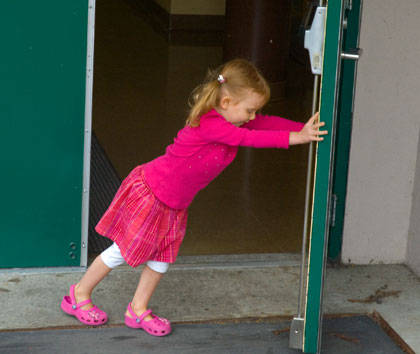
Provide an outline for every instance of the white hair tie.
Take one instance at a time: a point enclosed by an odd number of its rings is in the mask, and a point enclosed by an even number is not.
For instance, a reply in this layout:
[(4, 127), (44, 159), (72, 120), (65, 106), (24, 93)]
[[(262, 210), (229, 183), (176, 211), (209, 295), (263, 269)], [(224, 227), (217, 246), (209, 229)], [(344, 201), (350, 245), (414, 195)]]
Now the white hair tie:
[(219, 74), (221, 75), (218, 75), (218, 79), (217, 79), (220, 85), (221, 84), (222, 84), (226, 82), (226, 80), (223, 75)]

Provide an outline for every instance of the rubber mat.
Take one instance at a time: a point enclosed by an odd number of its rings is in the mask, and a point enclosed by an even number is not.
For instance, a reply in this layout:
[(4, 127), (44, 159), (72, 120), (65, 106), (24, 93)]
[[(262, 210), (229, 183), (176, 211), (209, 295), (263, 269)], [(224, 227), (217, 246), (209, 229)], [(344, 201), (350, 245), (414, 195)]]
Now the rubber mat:
[[(109, 353), (178, 354), (296, 354), (302, 352), (288, 347), (290, 321), (247, 322), (210, 324), (174, 324), (172, 334), (166, 337), (153, 337), (140, 330), (119, 327), (115, 328), (100, 328), (11, 332), (0, 332), (0, 353), (9, 354), (27, 353), (40, 354), (69, 354), (76, 353), (105, 354)], [(321, 354), (395, 354), (403, 352), (387, 335), (377, 323), (367, 316), (355, 316), (340, 318), (329, 318), (324, 320), (322, 346)]]
[(121, 180), (100, 144), (94, 133), (92, 134), (91, 151), (91, 163), (90, 186), (89, 221), (88, 242), (88, 253), (93, 254), (100, 253), (112, 244), (112, 241), (97, 234), (94, 228), (108, 207), (112, 200), (121, 183)]

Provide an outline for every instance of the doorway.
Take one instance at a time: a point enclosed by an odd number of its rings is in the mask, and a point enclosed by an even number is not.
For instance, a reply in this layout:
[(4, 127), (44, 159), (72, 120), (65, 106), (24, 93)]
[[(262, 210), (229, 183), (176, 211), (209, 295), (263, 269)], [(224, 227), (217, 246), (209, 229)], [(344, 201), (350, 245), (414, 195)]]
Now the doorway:
[[(201, 83), (208, 68), (215, 68), (221, 64), (223, 56), (222, 36), (218, 32), (202, 34), (179, 33), (177, 38), (171, 38), (159, 28), (159, 24), (145, 8), (129, 0), (96, 0), (94, 88), (93, 95), (93, 125), (94, 141), (99, 153), (104, 159), (107, 172), (99, 168), (97, 193), (91, 185), (91, 205), (94, 192), (106, 197), (99, 207), (91, 206), (90, 230), (108, 205), (120, 182), (135, 166), (151, 160), (162, 154), (184, 124), (188, 107), (187, 101), (191, 90)], [(304, 146), (297, 146), (288, 150), (240, 148), (236, 160), (215, 180), (204, 190), (199, 193), (189, 209), (189, 218), (186, 236), (179, 255), (251, 254), (266, 253), (296, 253), (301, 251), (308, 148)], [(267, 105), (262, 112), (304, 122), (311, 114), (313, 76), (307, 66), (307, 56), (292, 51), (288, 64), (286, 91), (284, 97)], [(303, 13), (294, 13), (291, 37), (296, 38), (297, 25)], [(100, 253), (101, 244), (95, 249), (90, 242), (95, 236), (90, 232), (89, 239), (90, 253)]]

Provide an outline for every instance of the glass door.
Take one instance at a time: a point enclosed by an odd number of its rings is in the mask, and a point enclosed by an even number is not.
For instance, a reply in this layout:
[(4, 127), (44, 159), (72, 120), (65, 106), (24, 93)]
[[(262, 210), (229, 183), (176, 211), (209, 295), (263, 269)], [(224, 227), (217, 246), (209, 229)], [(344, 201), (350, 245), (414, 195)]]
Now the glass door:
[[(310, 160), (308, 170), (313, 166), (314, 174), (308, 173), (308, 188), (306, 225), (304, 235), (301, 282), (298, 314), (292, 322), (290, 334), (290, 347), (301, 349), (305, 353), (319, 353), (321, 349), (323, 284), (324, 280), (329, 236), (331, 223), (335, 218), (333, 187), (334, 176), (338, 176), (335, 161), (335, 155), (342, 147), (337, 140), (339, 123), (343, 116), (352, 117), (352, 104), (341, 105), (339, 110), (339, 102), (344, 103), (344, 99), (353, 99), (355, 72), (356, 65), (346, 69), (351, 70), (343, 76), (343, 62), (347, 60), (356, 61), (359, 57), (359, 49), (357, 49), (357, 34), (354, 48), (345, 48), (343, 39), (348, 31), (354, 35), (354, 29), (358, 34), (360, 23), (361, 0), (348, 0), (323, 2), (314, 10), (314, 19), (311, 29), (306, 32), (305, 45), (310, 53), (312, 70), (315, 75), (321, 75), (315, 78), (314, 103), (314, 110), (320, 110), (320, 119), (326, 123), (326, 129), (330, 132), (323, 142), (316, 144), (314, 154), (314, 161)], [(351, 98), (343, 96), (340, 101), (341, 89), (351, 87)], [(338, 179), (337, 185), (342, 184), (342, 180)], [(307, 237), (309, 241), (309, 250), (306, 244)], [(346, 180), (347, 172), (343, 174)], [(320, 81), (320, 90), (317, 86)]]

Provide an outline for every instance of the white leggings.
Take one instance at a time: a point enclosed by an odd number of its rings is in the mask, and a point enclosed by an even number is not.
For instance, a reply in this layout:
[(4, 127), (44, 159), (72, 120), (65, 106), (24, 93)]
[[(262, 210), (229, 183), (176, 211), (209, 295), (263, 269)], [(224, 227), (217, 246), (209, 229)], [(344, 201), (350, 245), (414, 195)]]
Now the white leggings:
[[(117, 244), (113, 243), (112, 245), (101, 253), (101, 258), (105, 265), (112, 269), (124, 263), (125, 262), (121, 254), (121, 252)], [(153, 270), (159, 273), (166, 273), (169, 267), (169, 263), (149, 260), (146, 265)]]

